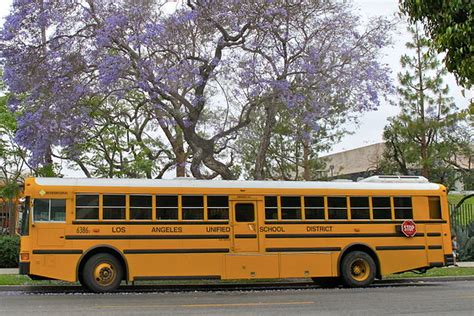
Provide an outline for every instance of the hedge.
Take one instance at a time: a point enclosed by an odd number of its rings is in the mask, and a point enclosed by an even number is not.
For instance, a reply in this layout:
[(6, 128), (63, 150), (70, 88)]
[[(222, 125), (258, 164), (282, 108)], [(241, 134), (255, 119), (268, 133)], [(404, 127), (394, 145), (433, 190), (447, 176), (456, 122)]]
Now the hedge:
[(18, 236), (10, 237), (12, 236), (0, 236), (0, 268), (14, 268), (18, 267), (19, 251), (20, 240)]

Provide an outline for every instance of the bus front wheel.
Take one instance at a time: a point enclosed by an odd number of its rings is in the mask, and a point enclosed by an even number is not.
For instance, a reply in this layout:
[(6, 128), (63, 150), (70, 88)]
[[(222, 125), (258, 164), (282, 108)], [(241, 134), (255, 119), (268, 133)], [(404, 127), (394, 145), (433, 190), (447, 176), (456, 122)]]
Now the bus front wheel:
[(376, 266), (374, 261), (370, 255), (364, 252), (360, 251), (353, 251), (346, 255), (343, 259), (341, 265), (341, 273), (342, 279), (345, 285), (349, 287), (362, 287), (367, 286), (372, 283), (375, 278), (376, 272)]
[(123, 269), (119, 261), (113, 255), (106, 253), (98, 253), (89, 258), (84, 266), (82, 278), (85, 286), (90, 290), (94, 292), (107, 292), (116, 290), (120, 285), (123, 275)]

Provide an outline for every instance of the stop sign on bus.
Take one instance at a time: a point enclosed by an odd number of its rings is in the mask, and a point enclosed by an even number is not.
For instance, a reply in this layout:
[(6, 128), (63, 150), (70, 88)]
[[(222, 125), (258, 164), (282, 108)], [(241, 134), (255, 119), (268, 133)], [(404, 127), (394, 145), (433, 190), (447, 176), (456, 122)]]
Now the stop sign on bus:
[(407, 237), (411, 237), (415, 236), (416, 232), (416, 225), (414, 221), (412, 220), (406, 220), (402, 223), (401, 228), (401, 230), (403, 234)]

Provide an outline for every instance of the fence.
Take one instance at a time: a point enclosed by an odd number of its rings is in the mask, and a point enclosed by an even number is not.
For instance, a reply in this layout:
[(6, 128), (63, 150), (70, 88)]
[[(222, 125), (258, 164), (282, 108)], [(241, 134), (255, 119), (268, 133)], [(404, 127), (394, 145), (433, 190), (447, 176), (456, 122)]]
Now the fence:
[(456, 205), (449, 205), (450, 209), (450, 215), (451, 227), (454, 228), (460, 226), (464, 226), (468, 225), (473, 222), (474, 222), (474, 205), (472, 204), (464, 204), (459, 207), (456, 210)]
[(456, 208), (456, 205), (450, 205), (450, 214), (451, 230), (453, 234), (457, 236), (458, 248), (458, 252), (460, 260), (470, 261), (474, 260), (474, 204), (463, 204)]

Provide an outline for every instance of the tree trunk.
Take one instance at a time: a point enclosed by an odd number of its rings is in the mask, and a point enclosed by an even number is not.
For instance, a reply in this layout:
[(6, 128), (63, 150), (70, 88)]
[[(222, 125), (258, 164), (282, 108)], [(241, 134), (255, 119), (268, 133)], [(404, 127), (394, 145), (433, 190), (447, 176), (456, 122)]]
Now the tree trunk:
[[(43, 52), (43, 56), (47, 56), (47, 43), (46, 28), (43, 24), (41, 27), (41, 43)], [(51, 146), (49, 146), (44, 158), (44, 167), (49, 166), (51, 166), (51, 170), (54, 170), (53, 165), (52, 151)], [(40, 9), (41, 13), (43, 13), (45, 9), (44, 8), (44, 2), (45, 1), (41, 0), (39, 1)], [(49, 174), (46, 176), (54, 176), (50, 174)]]
[(221, 176), (223, 180), (236, 180), (236, 178), (228, 166), (217, 160), (213, 157), (213, 154), (209, 155), (203, 159), (205, 166)]
[(421, 175), (426, 178), (429, 179), (430, 177), (430, 169), (428, 163), (428, 159), (427, 148), (426, 144), (424, 145), (422, 145), (421, 150), (422, 166)]
[[(167, 124), (162, 120), (158, 119), (159, 124), (165, 134), (166, 137), (171, 145), (175, 157), (176, 165), (176, 177), (186, 177), (186, 162), (188, 157), (184, 148), (184, 136), (182, 130), (177, 126), (174, 128), (175, 132), (174, 136)], [(160, 117), (164, 115), (157, 111), (157, 116)]]
[(256, 158), (254, 173), (254, 180), (261, 180), (265, 179), (264, 168), (267, 153), (270, 143), (272, 135), (273, 130), (276, 123), (276, 117), (275, 119), (277, 109), (274, 104), (269, 104), (265, 106), (265, 125), (262, 136), (257, 153)]
[[(305, 181), (310, 181), (311, 179), (310, 161), (310, 157), (311, 151), (309, 147), (310, 146), (306, 144), (305, 141), (302, 141), (303, 149), (303, 177)], [(299, 167), (297, 166), (296, 166), (297, 168)]]
[(421, 160), (422, 176), (423, 176), (429, 179), (430, 173), (428, 163), (428, 148), (429, 144), (427, 142), (425, 113), (424, 102), (425, 101), (424, 94), (425, 87), (424, 84), (423, 71), (424, 67), (423, 65), (422, 50), (422, 46), (420, 40), (418, 40), (418, 28), (416, 28), (417, 45), (417, 49), (419, 84), (419, 112), (422, 125), (421, 137), (420, 152)]
[(7, 203), (9, 218), (9, 235), (11, 236), (15, 236), (16, 230), (16, 209), (14, 200), (10, 199), (8, 199)]
[[(195, 131), (193, 127), (186, 127), (182, 130), (184, 131), (184, 136), (192, 150), (193, 156), (193, 161), (191, 166), (191, 170), (195, 178), (206, 179), (211, 179), (219, 175), (225, 180), (235, 180), (236, 177), (227, 165), (219, 161), (214, 158), (214, 151), (215, 145), (213, 140), (205, 139), (198, 135)], [(201, 163), (202, 163), (216, 174), (208, 175), (202, 174), (200, 169)]]
[(178, 133), (176, 136), (176, 145), (172, 146), (176, 157), (176, 177), (185, 177), (186, 175), (186, 159), (187, 161), (186, 153), (184, 149), (184, 142), (182, 133)]

